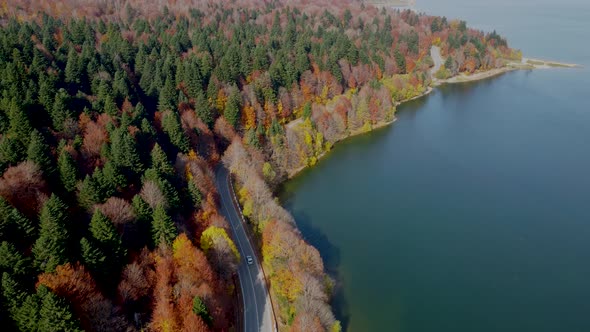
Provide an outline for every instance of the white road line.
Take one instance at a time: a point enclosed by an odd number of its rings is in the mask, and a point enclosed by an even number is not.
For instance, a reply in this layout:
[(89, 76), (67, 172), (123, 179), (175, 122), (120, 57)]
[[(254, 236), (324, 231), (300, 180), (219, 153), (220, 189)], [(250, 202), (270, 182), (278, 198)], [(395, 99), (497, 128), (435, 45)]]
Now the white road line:
[[(253, 298), (256, 315), (256, 319), (258, 327), (260, 328), (258, 309), (256, 298), (256, 294), (253, 283), (254, 284), (250, 270), (246, 265), (247, 272), (250, 278), (250, 284), (253, 294)], [(232, 220), (232, 216), (229, 212), (222, 195), (221, 199), (222, 205), (231, 223), (233, 224)], [(234, 230), (235, 236), (237, 241), (241, 251), (243, 256), (245, 254), (243, 248), (242, 244), (237, 233)], [(243, 288), (242, 290), (244, 306), (244, 313), (246, 309), (245, 299)], [(226, 181), (224, 188), (225, 187), (229, 197), (228, 186)], [(246, 319), (247, 315), (244, 315), (244, 327), (246, 327)], [(229, 180), (229, 172), (226, 180), (230, 181)], [(249, 243), (248, 242), (248, 246), (252, 249)], [(244, 264), (243, 260), (241, 264)], [(233, 206), (233, 201), (232, 204)]]

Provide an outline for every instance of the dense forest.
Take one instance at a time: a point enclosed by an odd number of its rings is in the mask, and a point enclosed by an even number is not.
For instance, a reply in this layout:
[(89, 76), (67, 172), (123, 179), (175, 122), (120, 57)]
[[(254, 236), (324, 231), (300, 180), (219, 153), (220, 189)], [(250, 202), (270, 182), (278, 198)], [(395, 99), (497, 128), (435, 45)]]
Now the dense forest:
[(519, 57), (499, 35), (469, 29), (464, 22), (403, 11), (376, 8), (356, 1), (179, 1), (109, 1), (74, 0), (62, 1), (4, 1), (0, 9), (0, 176), (0, 318), (2, 326), (24, 331), (135, 331), (225, 331), (235, 328), (238, 314), (235, 275), (240, 256), (232, 240), (226, 220), (219, 214), (213, 169), (222, 162), (233, 172), (240, 203), (259, 244), (281, 331), (337, 331), (341, 329), (328, 304), (333, 282), (326, 276), (320, 254), (302, 239), (291, 216), (278, 204), (271, 191), (290, 174), (315, 163), (338, 140), (394, 119), (396, 103), (422, 94), (432, 82), (430, 46), (439, 45), (446, 60), (437, 77), (502, 67), (507, 59)]

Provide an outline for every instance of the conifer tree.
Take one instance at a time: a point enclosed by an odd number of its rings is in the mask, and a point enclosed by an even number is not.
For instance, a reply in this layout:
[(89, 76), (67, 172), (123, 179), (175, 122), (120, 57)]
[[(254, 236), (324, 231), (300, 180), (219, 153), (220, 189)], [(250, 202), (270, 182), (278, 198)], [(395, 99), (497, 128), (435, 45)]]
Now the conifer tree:
[(52, 195), (43, 206), (40, 216), (40, 227), (39, 236), (32, 249), (36, 267), (45, 272), (52, 272), (56, 266), (64, 263), (68, 261), (68, 256), (67, 249), (69, 238), (68, 226), (67, 207), (57, 196)]
[(224, 116), (232, 126), (236, 127), (241, 117), (240, 112), (241, 97), (238, 89), (234, 86), (232, 89), (225, 106)]
[(172, 220), (165, 211), (164, 207), (160, 205), (155, 210), (153, 215), (152, 228), (152, 238), (155, 246), (157, 246), (161, 243), (164, 242), (169, 245), (172, 243), (177, 234), (177, 229)]
[(27, 153), (27, 159), (32, 161), (36, 163), (44, 173), (50, 176), (54, 173), (55, 169), (50, 149), (41, 133), (35, 129), (31, 134), (31, 137)]
[(169, 111), (164, 116), (162, 122), (162, 126), (164, 131), (169, 137), (172, 144), (180, 151), (187, 154), (189, 148), (189, 144), (188, 140), (183, 131), (177, 113)]
[(168, 160), (167, 156), (159, 144), (156, 143), (150, 154), (151, 158), (151, 168), (155, 170), (161, 176), (167, 177), (173, 175), (174, 169)]
[[(41, 304), (39, 312), (38, 332), (45, 332), (62, 331), (75, 332), (82, 331), (79, 321), (75, 318), (69, 305), (64, 301), (48, 290), (41, 299)], [(39, 286), (40, 288), (45, 286)], [(44, 291), (38, 291), (39, 293)]]
[(176, 104), (175, 99), (176, 95), (176, 91), (173, 85), (173, 81), (170, 77), (166, 77), (166, 79), (163, 87), (161, 88), (158, 101), (158, 110), (162, 111), (171, 110), (176, 110)]
[(68, 93), (62, 88), (58, 90), (55, 96), (52, 110), (51, 111), (51, 117), (54, 129), (58, 131), (63, 130), (65, 120), (71, 117), (72, 113), (69, 109), (68, 103), (69, 97)]
[(61, 181), (65, 189), (69, 192), (73, 192), (76, 188), (78, 171), (77, 166), (75, 161), (69, 152), (64, 149), (63, 148), (58, 159), (58, 167)]

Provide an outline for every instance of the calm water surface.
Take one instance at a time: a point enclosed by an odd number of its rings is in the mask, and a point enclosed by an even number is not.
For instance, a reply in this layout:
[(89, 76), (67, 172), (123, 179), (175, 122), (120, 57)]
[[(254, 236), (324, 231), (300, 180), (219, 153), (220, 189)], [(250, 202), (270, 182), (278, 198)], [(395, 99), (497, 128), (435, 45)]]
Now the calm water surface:
[(529, 72), (516, 72), (478, 83), (442, 87), (427, 97), (400, 107), (397, 122), (388, 128), (343, 142), (319, 165), (286, 184), (282, 196), (285, 205), (294, 215), (305, 238), (319, 249), (338, 285), (334, 306), (348, 331), (590, 331), (590, 69), (590, 49), (586, 36), (590, 28), (590, 2), (578, 0), (556, 1), (536, 0), (508, 1), (418, 0), (420, 11), (465, 19), (475, 27), (497, 31), (508, 37), (512, 46), (522, 49), (527, 56), (575, 62), (587, 66), (579, 70), (558, 69)]

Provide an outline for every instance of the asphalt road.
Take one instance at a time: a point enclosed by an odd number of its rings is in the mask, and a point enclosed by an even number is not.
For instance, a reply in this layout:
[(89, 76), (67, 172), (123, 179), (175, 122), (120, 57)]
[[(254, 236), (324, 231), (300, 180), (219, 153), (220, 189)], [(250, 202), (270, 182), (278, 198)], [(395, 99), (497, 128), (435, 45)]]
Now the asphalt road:
[[(229, 181), (229, 171), (223, 167), (218, 167), (215, 172), (216, 184), (220, 197), (221, 213), (230, 224), (234, 240), (241, 256), (241, 260), (238, 267), (238, 276), (240, 281), (243, 304), (243, 326), (245, 332), (258, 331), (270, 332), (276, 330), (273, 320), (273, 313), (268, 290), (264, 281), (264, 276), (257, 257), (244, 228), (238, 207), (232, 201), (232, 191)], [(252, 264), (248, 265), (246, 257), (251, 256), (253, 260)]]
[(430, 52), (432, 60), (433, 58), (434, 65), (432, 69), (431, 70), (431, 74), (433, 77), (443, 64), (443, 60), (441, 55), (440, 52), (440, 48), (436, 46), (432, 46)]

